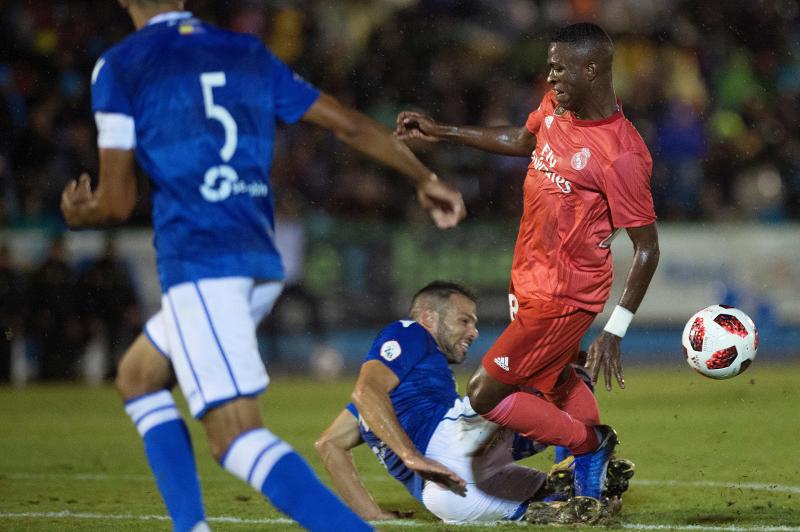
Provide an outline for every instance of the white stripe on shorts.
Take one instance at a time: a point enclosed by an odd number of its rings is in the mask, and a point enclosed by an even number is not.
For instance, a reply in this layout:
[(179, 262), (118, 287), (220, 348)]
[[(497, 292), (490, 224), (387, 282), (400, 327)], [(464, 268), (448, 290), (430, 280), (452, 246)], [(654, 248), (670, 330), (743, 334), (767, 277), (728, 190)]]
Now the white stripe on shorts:
[(228, 277), (183, 283), (172, 287), (162, 297), (162, 310), (148, 321), (145, 332), (152, 343), (172, 361), (179, 383), (194, 416), (201, 417), (209, 409), (237, 397), (257, 395), (265, 390), (269, 380), (259, 352), (255, 332), (258, 323), (271, 309), (282, 289), (282, 283), (272, 282), (255, 285), (253, 279), (242, 277)]

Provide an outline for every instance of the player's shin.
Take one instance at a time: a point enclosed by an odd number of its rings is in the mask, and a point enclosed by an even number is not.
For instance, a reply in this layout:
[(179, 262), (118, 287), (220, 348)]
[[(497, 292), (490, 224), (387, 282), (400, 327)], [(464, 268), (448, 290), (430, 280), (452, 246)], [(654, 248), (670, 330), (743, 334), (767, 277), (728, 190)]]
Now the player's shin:
[(170, 392), (165, 389), (151, 394), (147, 394), (126, 402), (125, 409), (134, 422), (144, 442), (144, 450), (158, 487), (171, 518), (176, 532), (203, 532), (209, 529), (205, 522), (205, 516), (200, 486), (189, 433)]
[(289, 445), (263, 427), (242, 433), (231, 444), (220, 462), (226, 470), (248, 483), (261, 493), (279, 510), (311, 531), (366, 531), (372, 529), (323, 485), (309, 466)]

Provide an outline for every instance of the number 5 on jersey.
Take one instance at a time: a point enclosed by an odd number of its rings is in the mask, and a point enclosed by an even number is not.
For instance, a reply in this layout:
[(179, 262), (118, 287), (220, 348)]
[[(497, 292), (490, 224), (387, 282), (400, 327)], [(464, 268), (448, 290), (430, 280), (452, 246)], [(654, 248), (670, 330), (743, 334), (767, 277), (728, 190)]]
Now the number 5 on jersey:
[[(203, 93), (204, 106), (207, 119), (219, 121), (225, 130), (225, 141), (220, 151), (220, 156), (224, 164), (229, 162), (235, 153), (238, 143), (238, 129), (237, 124), (233, 117), (225, 107), (214, 102), (213, 89), (219, 87), (224, 87), (226, 83), (226, 76), (224, 72), (211, 72), (201, 74), (200, 81)], [(200, 187), (200, 192), (208, 202), (217, 202), (227, 199), (233, 191), (233, 184), (239, 179), (236, 170), (227, 164), (210, 167), (205, 173), (204, 182)]]

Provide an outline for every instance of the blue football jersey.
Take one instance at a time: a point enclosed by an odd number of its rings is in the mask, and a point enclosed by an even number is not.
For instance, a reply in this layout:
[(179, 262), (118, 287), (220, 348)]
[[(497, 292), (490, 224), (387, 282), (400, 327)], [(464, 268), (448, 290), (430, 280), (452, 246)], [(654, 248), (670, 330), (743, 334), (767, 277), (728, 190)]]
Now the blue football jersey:
[(102, 55), (93, 74), (92, 99), (95, 114), (120, 116), (134, 121), (136, 157), (151, 181), (155, 244), (162, 291), (178, 283), (211, 277), (244, 276), (265, 279), (283, 279), (283, 267), (273, 241), (274, 221), (274, 200), (269, 178), (277, 118), (288, 124), (299, 120), (319, 96), (319, 91), (290, 70), (255, 37), (226, 31), (193, 18), (190, 13), (174, 13), (157, 18)]
[[(400, 383), (389, 395), (399, 423), (419, 451), (424, 454), (433, 433), (445, 414), (459, 397), (454, 376), (444, 355), (429, 332), (416, 322), (404, 320), (392, 323), (379, 334), (364, 362), (377, 359), (395, 373)], [(404, 465), (401, 459), (387, 446), (360, 419), (360, 429), (362, 437), (393, 477), (402, 483), (414, 497), (421, 501), (423, 481)], [(354, 405), (350, 404), (347, 408), (358, 418), (358, 413)]]

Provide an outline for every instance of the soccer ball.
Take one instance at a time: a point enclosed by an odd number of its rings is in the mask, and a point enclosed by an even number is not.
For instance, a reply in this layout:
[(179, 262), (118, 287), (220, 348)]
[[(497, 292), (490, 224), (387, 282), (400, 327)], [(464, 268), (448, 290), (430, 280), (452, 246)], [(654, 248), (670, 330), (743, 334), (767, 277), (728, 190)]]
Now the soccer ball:
[(713, 305), (699, 311), (689, 319), (683, 331), (682, 338), (683, 350), (687, 363), (700, 374), (713, 379), (725, 379), (733, 377), (744, 371), (750, 366), (756, 355), (758, 347), (758, 332), (751, 318), (739, 309), (723, 305)]

